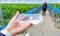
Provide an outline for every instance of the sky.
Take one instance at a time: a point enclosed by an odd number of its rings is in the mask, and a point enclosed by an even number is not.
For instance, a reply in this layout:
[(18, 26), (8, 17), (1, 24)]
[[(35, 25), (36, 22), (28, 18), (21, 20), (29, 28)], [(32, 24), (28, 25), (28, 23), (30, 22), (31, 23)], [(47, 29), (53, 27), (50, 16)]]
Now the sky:
[(25, 3), (41, 3), (46, 2), (50, 3), (54, 2), (55, 3), (59, 3), (60, 1), (60, 0), (0, 0), (0, 2), (14, 2)]

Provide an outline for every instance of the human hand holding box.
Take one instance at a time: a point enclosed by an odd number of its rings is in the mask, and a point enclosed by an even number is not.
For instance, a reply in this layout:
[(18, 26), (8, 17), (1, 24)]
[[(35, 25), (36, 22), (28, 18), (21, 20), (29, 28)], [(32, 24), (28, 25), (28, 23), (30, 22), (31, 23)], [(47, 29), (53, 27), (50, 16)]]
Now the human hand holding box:
[[(20, 14), (17, 19), (18, 22), (24, 25), (28, 22), (29, 18), (31, 21), (30, 21), (33, 25), (37, 25), (43, 21), (43, 19), (42, 15), (38, 14)], [(23, 16), (27, 16), (22, 20), (20, 20), (21, 16), (22, 18)]]

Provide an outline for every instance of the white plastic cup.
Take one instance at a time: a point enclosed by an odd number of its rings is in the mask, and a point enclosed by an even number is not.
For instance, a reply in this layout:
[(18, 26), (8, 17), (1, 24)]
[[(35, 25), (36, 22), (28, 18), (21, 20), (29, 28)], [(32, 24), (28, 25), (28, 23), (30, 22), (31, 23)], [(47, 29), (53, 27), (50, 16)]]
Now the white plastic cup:
[[(23, 24), (24, 26), (28, 21), (30, 19), (32, 20), (30, 21), (33, 25), (37, 25), (41, 23), (43, 20), (43, 19), (42, 15), (38, 14), (20, 14), (17, 19), (18, 22)], [(19, 19), (22, 17), (23, 17), (26, 16), (24, 19), (20, 21)]]

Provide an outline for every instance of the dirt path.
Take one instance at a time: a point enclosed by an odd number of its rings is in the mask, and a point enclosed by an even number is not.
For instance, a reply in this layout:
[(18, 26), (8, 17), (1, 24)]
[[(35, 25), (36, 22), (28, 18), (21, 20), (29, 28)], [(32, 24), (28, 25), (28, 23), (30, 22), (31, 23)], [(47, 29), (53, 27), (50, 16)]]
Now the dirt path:
[[(49, 15), (49, 11), (47, 9), (47, 12), (46, 16), (43, 16), (43, 22), (38, 25), (30, 27), (28, 30), (28, 31), (30, 34), (30, 36), (60, 36), (60, 32), (55, 30), (54, 27), (54, 23), (55, 22), (51, 21), (51, 17)], [(41, 12), (43, 11), (39, 11)], [(40, 13), (40, 14), (41, 14), (42, 13)], [(20, 35), (19, 34), (19, 36), (20, 36)]]

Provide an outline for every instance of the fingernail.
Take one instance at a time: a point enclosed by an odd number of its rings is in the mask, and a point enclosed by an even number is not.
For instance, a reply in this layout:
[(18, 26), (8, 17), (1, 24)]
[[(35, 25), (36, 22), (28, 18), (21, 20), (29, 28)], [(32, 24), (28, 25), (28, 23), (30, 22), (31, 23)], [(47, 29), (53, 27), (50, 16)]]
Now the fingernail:
[(17, 11), (16, 14), (19, 14), (19, 11)]
[(19, 11), (16, 12), (19, 13)]

